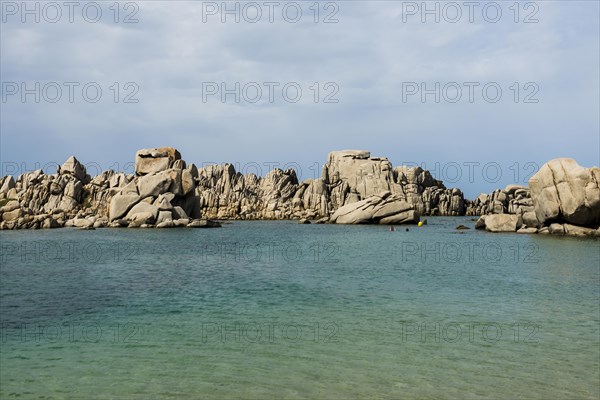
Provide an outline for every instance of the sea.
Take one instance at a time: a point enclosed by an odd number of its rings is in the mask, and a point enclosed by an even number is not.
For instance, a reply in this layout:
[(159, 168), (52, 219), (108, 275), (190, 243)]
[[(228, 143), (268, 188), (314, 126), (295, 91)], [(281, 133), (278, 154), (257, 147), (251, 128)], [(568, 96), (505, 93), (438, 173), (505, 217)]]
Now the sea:
[[(231, 221), (219, 229), (127, 229), (6, 231), (0, 232), (0, 399), (409, 399), (600, 399), (600, 241), (593, 239), (476, 231), (471, 217), (430, 217), (426, 226), (397, 226), (395, 232), (384, 226), (305, 225), (292, 221)], [(461, 223), (472, 229), (456, 230)]]

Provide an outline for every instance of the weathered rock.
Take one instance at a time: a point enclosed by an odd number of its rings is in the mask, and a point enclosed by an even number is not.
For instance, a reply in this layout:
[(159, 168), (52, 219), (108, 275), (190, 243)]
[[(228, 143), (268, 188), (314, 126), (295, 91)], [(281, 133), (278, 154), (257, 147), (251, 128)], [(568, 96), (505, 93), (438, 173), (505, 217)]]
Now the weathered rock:
[(299, 224), (311, 224), (311, 221), (307, 219), (304, 218), (299, 220)]
[(419, 223), (419, 216), (416, 210), (408, 210), (406, 211), (400, 212), (396, 214), (388, 216), (379, 220), (379, 224), (386, 225), (414, 224)]
[(182, 179), (182, 170), (178, 169), (170, 169), (160, 173), (168, 176), (171, 181), (169, 188), (165, 191), (172, 193), (176, 196), (183, 196)]
[(191, 172), (186, 169), (181, 172), (181, 175), (182, 195), (185, 196), (194, 191), (195, 187), (194, 179)]
[(174, 161), (172, 167), (173, 169), (182, 170), (186, 168), (186, 164), (184, 160), (180, 159)]
[(138, 175), (142, 175), (160, 172), (168, 169), (172, 167), (175, 161), (181, 159), (180, 153), (176, 149), (169, 147), (161, 147), (163, 148), (145, 149), (139, 150), (136, 154), (135, 166), (136, 174)]
[(155, 205), (162, 211), (169, 211), (173, 209), (173, 206), (170, 201), (168, 197), (161, 193), (153, 203)]
[(133, 180), (131, 180), (131, 181), (124, 185), (121, 189), (120, 193), (124, 195), (139, 195), (139, 193), (137, 185), (137, 181)]
[(85, 167), (73, 156), (69, 157), (63, 165), (58, 169), (59, 174), (70, 174), (80, 181), (85, 181), (87, 174)]
[(575, 160), (566, 158), (559, 158), (546, 163), (529, 181), (535, 212), (538, 220), (542, 223), (557, 221), (566, 222), (580, 226), (597, 227), (600, 223), (600, 171), (599, 167), (584, 168), (577, 164)]
[(161, 194), (168, 192), (171, 185), (173, 181), (170, 175), (167, 171), (162, 171), (164, 172), (153, 174), (149, 174), (141, 177), (137, 182), (137, 186), (140, 197), (144, 198), (149, 196), (156, 197)]
[(358, 202), (351, 203), (338, 209), (331, 217), (330, 222), (341, 224), (358, 224), (373, 223), (388, 224), (417, 223), (419, 218), (412, 206), (395, 195), (391, 195), (389, 191), (385, 191)]
[(142, 221), (146, 224), (152, 224), (156, 221), (158, 214), (159, 210), (155, 205), (149, 204), (145, 202), (140, 202), (134, 206), (127, 214), (125, 219), (131, 222), (137, 222)]
[(94, 222), (88, 219), (84, 218), (76, 218), (72, 220), (72, 224), (74, 227), (81, 228), (88, 228), (93, 227), (94, 223)]
[(126, 195), (117, 195), (113, 197), (110, 202), (109, 219), (111, 222), (117, 219), (119, 219), (126, 215), (129, 210), (140, 200), (140, 196), (136, 194), (128, 194)]
[[(343, 183), (348, 187), (349, 191), (353, 191), (358, 195), (358, 199), (362, 200), (383, 191), (398, 191), (391, 187), (395, 184), (393, 177), (392, 164), (385, 158), (370, 158), (370, 152), (362, 150), (344, 150), (329, 153), (328, 160), (323, 173), (323, 179), (327, 184), (336, 185)], [(349, 203), (346, 199), (345, 193), (340, 192), (338, 198), (333, 199), (333, 206), (341, 206)]]
[(8, 201), (3, 207), (0, 207), (0, 211), (3, 212), (9, 212), (17, 209), (20, 208), (20, 203), (16, 200), (10, 200), (12, 201)]
[(516, 215), (502, 214), (494, 214), (492, 215), (487, 215), (485, 219), (485, 230), (492, 232), (516, 232), (519, 227), (518, 224), (519, 219)]
[(23, 216), (23, 212), (21, 208), (17, 208), (10, 211), (2, 213), (2, 221), (11, 222), (9, 221), (14, 221)]

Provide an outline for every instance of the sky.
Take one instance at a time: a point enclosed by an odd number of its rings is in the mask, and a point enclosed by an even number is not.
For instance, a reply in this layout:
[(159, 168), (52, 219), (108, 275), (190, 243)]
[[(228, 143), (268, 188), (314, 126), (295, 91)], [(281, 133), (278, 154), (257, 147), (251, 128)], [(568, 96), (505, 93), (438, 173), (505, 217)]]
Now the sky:
[(50, 174), (72, 154), (86, 165), (91, 175), (110, 168), (132, 173), (135, 152), (142, 148), (169, 146), (178, 148), (185, 160), (199, 165), (230, 162), (241, 172), (265, 175), (272, 167), (295, 168), (302, 179), (318, 177), (330, 151), (348, 149), (370, 150), (373, 156), (387, 157), (394, 165), (421, 165), (449, 187), (460, 187), (469, 199), (513, 183), (524, 184), (547, 160), (570, 156), (586, 167), (600, 164), (600, 106), (599, 3), (595, 1), (561, 1), (435, 2), (387, 1), (205, 2), (167, 1), (27, 2), (3, 1), (0, 40), (1, 95), (0, 136), (1, 175), (15, 175), (39, 168)]

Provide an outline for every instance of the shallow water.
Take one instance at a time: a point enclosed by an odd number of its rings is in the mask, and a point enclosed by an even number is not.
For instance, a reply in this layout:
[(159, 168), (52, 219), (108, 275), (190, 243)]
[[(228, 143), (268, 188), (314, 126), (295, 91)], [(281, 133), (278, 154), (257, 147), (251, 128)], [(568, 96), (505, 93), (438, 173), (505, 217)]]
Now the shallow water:
[(1, 233), (0, 310), (2, 329), (0, 358), (0, 398), (375, 398), (600, 398), (600, 246), (597, 240), (454, 230), (457, 224), (474, 225), (470, 218), (437, 218), (424, 227), (399, 227), (395, 233), (378, 226), (301, 225), (294, 222), (233, 222), (220, 229), (15, 231)]

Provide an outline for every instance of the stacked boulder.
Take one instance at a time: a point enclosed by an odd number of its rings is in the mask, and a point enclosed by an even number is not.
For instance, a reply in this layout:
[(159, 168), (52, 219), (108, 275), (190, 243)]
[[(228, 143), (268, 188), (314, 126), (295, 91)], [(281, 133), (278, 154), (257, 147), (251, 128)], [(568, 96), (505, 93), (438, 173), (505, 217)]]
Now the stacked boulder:
[(386, 157), (371, 157), (369, 151), (355, 150), (330, 152), (328, 159), (328, 163), (324, 166), (321, 181), (329, 190), (329, 198), (327, 210), (333, 212), (343, 206), (367, 199), (386, 191), (390, 192), (397, 199), (411, 205), (421, 215), (464, 215), (465, 209), (465, 203), (463, 193), (458, 189), (447, 189), (442, 182), (434, 179), (429, 172), (417, 167), (398, 167), (394, 169)]
[[(38, 170), (20, 175), (15, 182), (12, 176), (3, 177), (0, 187), (0, 206), (1, 229), (28, 229), (53, 228), (64, 226), (67, 222), (76, 220), (81, 214), (79, 213), (86, 193), (83, 187), (91, 180), (83, 165), (74, 157), (70, 157), (58, 170), (56, 174), (46, 175), (42, 170)], [(93, 226), (94, 222), (80, 222), (86, 226)]]
[(481, 195), (467, 207), (467, 215), (482, 215), (475, 227), (493, 232), (510, 232), (552, 234), (563, 234), (575, 236), (600, 236), (600, 171), (598, 167), (586, 168), (579, 166), (574, 159), (560, 158), (546, 163), (529, 181), (529, 187), (510, 185), (505, 189), (496, 191), (489, 195)]
[(321, 178), (299, 182), (295, 170), (275, 169), (264, 177), (236, 172), (232, 164), (214, 165), (199, 168), (182, 160), (180, 152), (170, 147), (139, 150), (135, 156), (135, 174), (118, 173), (110, 170), (91, 178), (81, 163), (74, 157), (69, 158), (58, 170), (56, 174), (45, 174), (40, 170), (21, 175), (15, 180), (10, 175), (0, 180), (0, 229), (43, 228), (70, 226), (83, 228), (114, 227), (135, 227), (218, 226), (207, 219), (267, 219), (271, 220), (292, 219), (306, 220), (317, 219), (321, 222), (348, 223), (413, 223), (418, 221), (419, 215), (464, 215), (465, 203), (462, 192), (457, 189), (446, 189), (442, 183), (420, 168), (399, 167), (394, 169), (386, 158), (372, 157), (368, 151), (356, 150), (337, 151), (330, 153)]
[(476, 199), (468, 204), (467, 208), (466, 215), (470, 215), (481, 216), (475, 228), (484, 229), (493, 232), (508, 232), (533, 233), (541, 226), (535, 215), (533, 203), (529, 188), (525, 186), (515, 185), (508, 185), (506, 188), (497, 190), (488, 195), (484, 194), (480, 194)]
[(136, 152), (135, 171), (136, 177), (122, 187), (111, 197), (108, 210), (109, 226), (145, 227), (155, 226), (159, 228), (186, 226), (192, 227), (214, 225), (206, 222), (200, 223), (201, 212), (200, 207), (200, 201), (196, 188), (195, 180), (198, 176), (198, 169), (191, 163), (188, 167), (176, 149), (165, 147), (156, 149), (144, 149)]
[[(341, 207), (369, 199), (374, 202), (376, 196), (387, 191), (394, 195), (393, 199), (409, 205), (419, 215), (464, 215), (465, 204), (462, 192), (457, 189), (446, 189), (441, 182), (432, 178), (428, 171), (417, 168), (400, 167), (394, 170), (387, 158), (373, 158), (368, 151), (356, 150), (347, 150), (330, 153), (321, 178), (298, 181), (295, 171), (290, 169), (286, 171), (275, 169), (265, 177), (258, 177), (253, 174), (244, 175), (236, 171), (232, 164), (206, 166), (199, 170), (196, 182), (202, 215), (208, 218), (219, 219), (318, 219), (322, 222), (328, 219)], [(344, 219), (331, 219), (331, 222), (341, 223)], [(406, 222), (414, 222), (414, 219), (407, 218)], [(369, 219), (360, 222), (366, 223)]]

